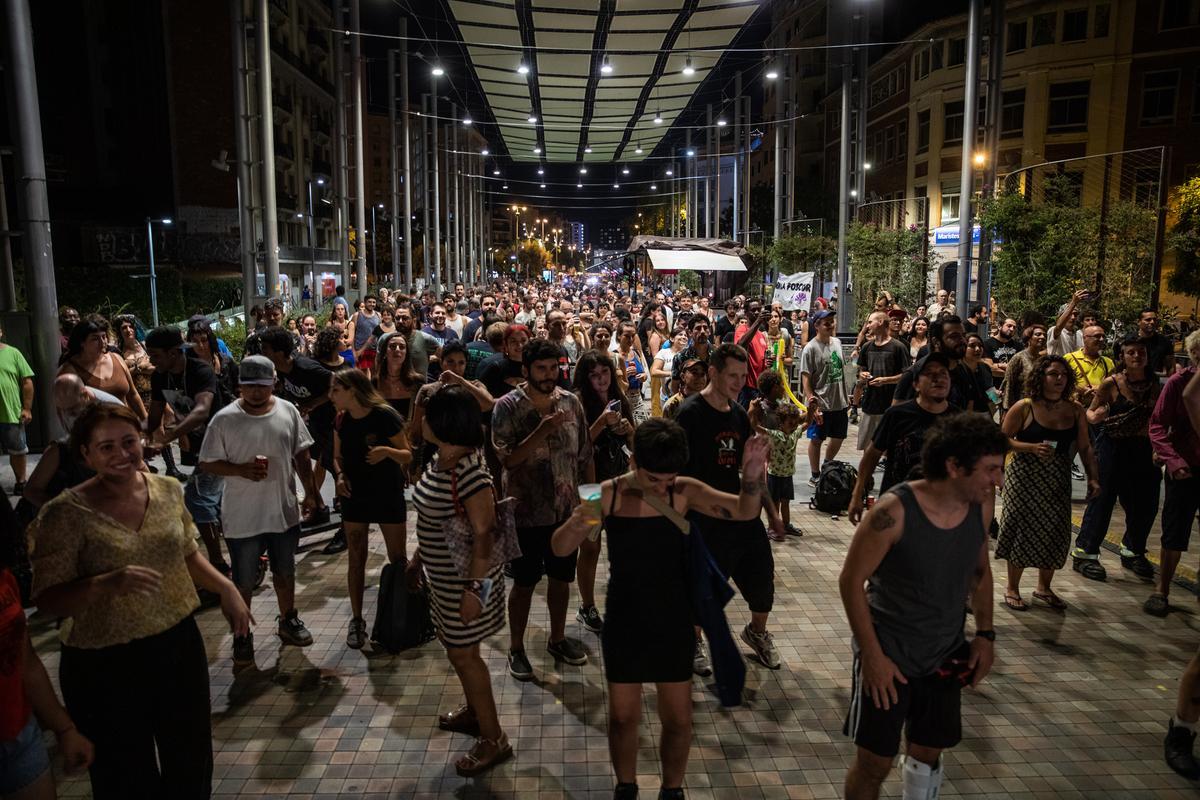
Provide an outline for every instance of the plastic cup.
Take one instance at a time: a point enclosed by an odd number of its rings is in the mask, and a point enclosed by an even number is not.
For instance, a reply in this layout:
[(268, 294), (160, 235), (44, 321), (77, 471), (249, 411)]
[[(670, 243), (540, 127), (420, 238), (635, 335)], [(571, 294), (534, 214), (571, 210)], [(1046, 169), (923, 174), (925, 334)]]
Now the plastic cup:
[(580, 499), (583, 506), (585, 515), (589, 522), (594, 524), (602, 521), (602, 511), (601, 507), (602, 489), (601, 485), (597, 483), (580, 484), (578, 490)]

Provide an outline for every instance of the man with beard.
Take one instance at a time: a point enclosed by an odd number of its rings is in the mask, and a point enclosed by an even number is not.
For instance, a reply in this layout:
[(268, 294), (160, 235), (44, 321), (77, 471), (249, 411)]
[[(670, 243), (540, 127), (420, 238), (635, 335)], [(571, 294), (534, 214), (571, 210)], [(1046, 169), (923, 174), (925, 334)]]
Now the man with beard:
[(702, 390), (707, 384), (707, 367), (705, 362), (694, 356), (684, 360), (680, 368), (682, 375), (679, 391), (669, 397), (663, 405), (662, 412), (663, 417), (669, 419), (675, 419), (678, 414), (684, 400)]
[(435, 303), (432, 308), (430, 324), (423, 328), (423, 332), (437, 340), (439, 347), (449, 341), (458, 340), (458, 335), (453, 328), (448, 325), (446, 307), (443, 303)]
[[(966, 340), (962, 320), (956, 316), (945, 316), (929, 325), (929, 337), (931, 353), (942, 353), (948, 359), (951, 385), (948, 399), (951, 404), (963, 410), (985, 412), (989, 410), (986, 386), (981, 386), (974, 373), (962, 363), (966, 350)], [(920, 372), (924, 359), (919, 359), (910, 370), (906, 370), (897, 386), (894, 402), (898, 403), (915, 398), (914, 379)]]
[(412, 308), (409, 304), (403, 304), (396, 307), (395, 318), (397, 330), (406, 336), (410, 362), (417, 373), (421, 375), (430, 375), (430, 363), (437, 363), (441, 342), (437, 339), (421, 330), (416, 325)]
[(1011, 358), (1024, 349), (1024, 344), (1016, 334), (1018, 326), (1014, 319), (1006, 318), (996, 331), (996, 335), (985, 340), (984, 346), (987, 357), (987, 361), (991, 367), (994, 381), (994, 388), (999, 390), (1002, 384), (1007, 364)]
[(880, 497), (893, 485), (914, 478), (914, 472), (919, 465), (924, 434), (943, 414), (956, 413), (961, 410), (947, 402), (950, 389), (949, 359), (943, 353), (933, 353), (922, 360), (914, 382), (917, 398), (896, 404), (885, 410), (870, 442), (866, 445), (858, 467), (858, 476), (849, 505), (848, 517), (853, 524), (858, 524), (863, 515), (863, 501), (868, 477), (872, 476), (881, 458), (886, 456), (887, 460), (879, 490)]
[(707, 316), (695, 315), (688, 323), (688, 331), (690, 343), (673, 361), (672, 370), (672, 385), (681, 386), (683, 365), (695, 360), (706, 366), (712, 346), (710, 338), (712, 326)]
[[(1157, 332), (1158, 322), (1158, 314), (1153, 308), (1143, 308), (1139, 314), (1136, 337), (1146, 345), (1149, 370), (1161, 377), (1169, 377), (1174, 373), (1176, 362), (1173, 352), (1173, 346), (1170, 339)], [(1122, 345), (1119, 341), (1114, 350), (1114, 361), (1120, 363)]]
[(510, 675), (521, 681), (531, 680), (535, 674), (525, 651), (525, 633), (534, 590), (544, 575), (548, 578), (547, 601), (550, 619), (550, 632), (547, 650), (556, 660), (577, 666), (587, 662), (587, 655), (578, 642), (565, 637), (565, 623), (571, 583), (575, 580), (577, 552), (557, 557), (550, 548), (551, 535), (568, 518), (579, 501), (578, 485), (592, 481), (594, 472), (589, 431), (581, 401), (574, 394), (558, 387), (560, 348), (546, 340), (533, 339), (521, 351), (525, 382), (497, 400), (492, 413), (492, 440), (503, 471), (504, 494), (516, 499), (515, 515), (521, 555), (511, 563), (513, 585), (509, 598), (510, 650), (508, 660)]
[(493, 294), (484, 294), (481, 299), (479, 313), (473, 313), (472, 320), (464, 328), (462, 340), (468, 343), (485, 338), (481, 332), (486, 332), (487, 325), (484, 321), (488, 316), (496, 314), (497, 300)]

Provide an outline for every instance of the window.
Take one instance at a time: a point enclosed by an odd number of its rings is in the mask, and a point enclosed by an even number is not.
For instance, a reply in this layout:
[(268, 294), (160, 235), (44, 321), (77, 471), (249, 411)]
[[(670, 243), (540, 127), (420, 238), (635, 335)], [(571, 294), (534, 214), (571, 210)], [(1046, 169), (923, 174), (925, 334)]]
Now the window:
[(943, 64), (943, 47), (940, 40), (931, 45), (932, 60), (931, 67), (932, 70), (937, 70), (942, 68)]
[(1049, 90), (1049, 105), (1047, 133), (1059, 133), (1086, 130), (1088, 111), (1089, 80), (1052, 84)]
[(907, 121), (902, 121), (897, 126), (897, 158), (902, 161), (907, 160)]
[(1157, 204), (1158, 198), (1159, 168), (1155, 167), (1140, 167), (1135, 170), (1134, 179), (1134, 203), (1145, 206), (1153, 206)]
[(947, 145), (961, 142), (963, 138), (963, 127), (964, 105), (963, 101), (956, 101), (944, 104), (944, 139), (943, 144)]
[(1063, 13), (1063, 27), (1062, 42), (1081, 41), (1087, 39), (1088, 17), (1088, 9), (1069, 10)]
[(923, 185), (914, 187), (914, 196), (915, 216), (921, 226), (928, 227), (928, 212), (929, 208), (927, 198), (927, 187)]
[(1168, 124), (1174, 122), (1176, 111), (1176, 102), (1179, 74), (1178, 69), (1145, 73), (1143, 77), (1143, 86), (1141, 120), (1142, 125)]
[(1200, 25), (1200, 0), (1162, 0), (1162, 13), (1160, 29), (1165, 30), (1192, 27)]
[(950, 187), (943, 185), (941, 192), (941, 213), (940, 224), (945, 224), (959, 220), (960, 196), (960, 191), (958, 186)]
[(1110, 16), (1110, 4), (1101, 4), (1096, 6), (1093, 25), (1094, 25), (1093, 34), (1094, 38), (1103, 38), (1108, 37)]
[(1006, 52), (1009, 53), (1017, 52), (1025, 49), (1027, 45), (1027, 21), (1023, 20), (1019, 22), (1010, 22), (1007, 26), (1007, 39)]
[(1032, 38), (1032, 46), (1052, 45), (1055, 41), (1056, 19), (1055, 13), (1047, 13), (1034, 16), (1032, 22), (1033, 31)]
[(921, 50), (917, 55), (915, 59), (915, 70), (917, 79), (921, 79), (927, 77), (930, 71), (930, 65), (931, 51), (928, 47)]
[(918, 111), (917, 119), (916, 152), (921, 153), (927, 152), (930, 144), (930, 130), (931, 110)]
[(1001, 113), (1001, 129), (1002, 135), (1011, 134), (1020, 136), (1023, 132), (1023, 121), (1025, 97), (1025, 88), (1004, 91)]
[(890, 164), (896, 160), (897, 155), (896, 148), (896, 133), (895, 126), (889, 126), (884, 132), (884, 154), (883, 163)]
[(952, 38), (949, 43), (949, 48), (947, 66), (954, 66), (963, 64), (965, 61), (965, 38)]

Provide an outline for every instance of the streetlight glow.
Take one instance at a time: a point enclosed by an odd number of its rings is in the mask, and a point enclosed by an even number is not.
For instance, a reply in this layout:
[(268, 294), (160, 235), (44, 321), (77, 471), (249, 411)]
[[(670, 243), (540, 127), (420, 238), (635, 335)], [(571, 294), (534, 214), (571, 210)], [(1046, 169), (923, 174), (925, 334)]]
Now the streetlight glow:
[(610, 74), (613, 72), (613, 68), (609, 59), (607, 55), (603, 57), (603, 61), (600, 70), (603, 74)]
[(658, 125), (663, 123), (663, 119), (659, 110), (656, 110), (653, 120), (654, 124)]
[(682, 70), (682, 74), (685, 76), (690, 77), (694, 75), (695, 71), (691, 57), (688, 55), (685, 60), (685, 64)]
[(469, 126), (473, 124), (473, 120), (469, 114), (468, 114), (463, 117), (462, 124), (465, 126)]
[(527, 75), (530, 71), (528, 66), (522, 61), (517, 68), (517, 72), (522, 75)]
[(774, 68), (769, 68), (765, 74), (765, 78), (768, 80), (774, 80), (778, 78), (778, 71)]
[(973, 162), (975, 166), (980, 167), (985, 166), (987, 159), (986, 154), (982, 152), (976, 152), (973, 156)]
[(538, 120), (537, 116), (531, 113), (528, 118), (528, 122), (532, 124), (536, 124)]

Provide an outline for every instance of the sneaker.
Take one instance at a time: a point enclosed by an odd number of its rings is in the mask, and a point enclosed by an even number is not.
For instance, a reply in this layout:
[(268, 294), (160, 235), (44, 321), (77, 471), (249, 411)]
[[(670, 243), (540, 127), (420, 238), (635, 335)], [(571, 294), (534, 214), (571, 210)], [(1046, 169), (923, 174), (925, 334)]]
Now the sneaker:
[(1154, 592), (1145, 602), (1143, 606), (1143, 611), (1148, 614), (1158, 617), (1167, 617), (1169, 610), (1169, 604), (1166, 596)]
[(322, 554), (331, 555), (343, 552), (347, 549), (347, 543), (344, 528), (339, 527), (332, 539), (326, 545), (322, 550)]
[(1174, 726), (1173, 720), (1168, 723), (1168, 731), (1164, 740), (1164, 755), (1167, 765), (1180, 775), (1191, 780), (1200, 779), (1200, 766), (1193, 754), (1193, 749), (1197, 733), (1186, 728)]
[(666, 787), (660, 789), (659, 800), (686, 800), (686, 796), (683, 789), (681, 787), (671, 788), (664, 788)]
[(1077, 465), (1073, 464), (1071, 468), (1071, 472), (1073, 480), (1078, 481), (1084, 481), (1085, 476), (1081, 468)]
[(696, 642), (693, 661), (693, 673), (704, 678), (712, 674), (712, 669), (706, 652), (704, 647), (703, 640), (697, 638)]
[(294, 609), (279, 619), (278, 635), (285, 643), (300, 647), (310, 646), (313, 642), (312, 635), (298, 616), (298, 612)]
[(255, 662), (253, 638), (253, 633), (251, 632), (244, 636), (235, 636), (233, 642), (233, 661), (235, 670), (241, 669), (253, 665)]
[(1130, 570), (1136, 575), (1144, 579), (1153, 579), (1155, 575), (1154, 565), (1142, 554), (1138, 554), (1131, 556), (1121, 556), (1121, 562), (1123, 567)]
[(352, 649), (361, 649), (365, 646), (367, 639), (367, 629), (365, 621), (361, 618), (352, 618), (349, 624), (346, 642), (347, 646)]
[(522, 681), (530, 681), (534, 676), (533, 670), (524, 650), (510, 651), (508, 658), (508, 664), (510, 675), (516, 679)]
[(851, 424), (857, 424), (859, 421), (859, 413), (857, 408), (851, 406), (848, 417), (848, 422)]
[(589, 606), (582, 606), (578, 609), (576, 617), (577, 621), (586, 629), (591, 632), (598, 634), (602, 633), (603, 629), (603, 620), (597, 609), (593, 604)]
[(818, 476), (814, 474), (815, 475), (811, 475), (806, 484), (812, 489), (816, 489), (818, 484)]
[(547, 651), (557, 660), (573, 666), (580, 666), (586, 664), (588, 660), (587, 654), (582, 648), (579, 642), (568, 637), (558, 642), (552, 642), (548, 644)]
[(751, 647), (759, 661), (765, 666), (771, 669), (780, 669), (781, 661), (777, 649), (774, 644), (772, 634), (768, 632), (758, 633), (752, 630), (748, 623), (742, 631), (741, 637), (744, 642)]

